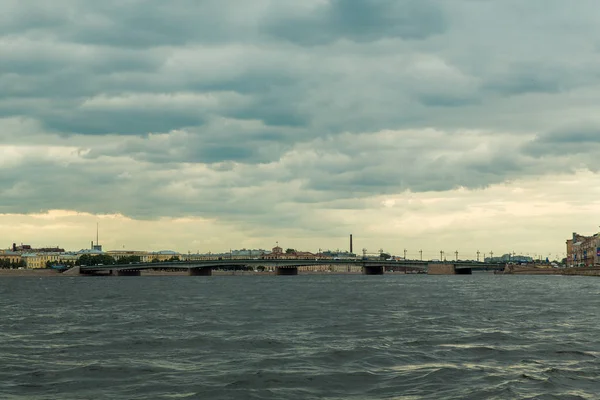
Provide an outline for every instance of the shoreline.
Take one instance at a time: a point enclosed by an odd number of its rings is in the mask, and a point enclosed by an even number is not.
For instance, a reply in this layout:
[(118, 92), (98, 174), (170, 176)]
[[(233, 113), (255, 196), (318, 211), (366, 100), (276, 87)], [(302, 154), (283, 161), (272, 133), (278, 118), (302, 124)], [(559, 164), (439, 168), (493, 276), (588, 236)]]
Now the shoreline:
[[(496, 272), (495, 275), (551, 275), (574, 276), (600, 276), (600, 267), (572, 268), (559, 269), (549, 268), (540, 268), (514, 267), (500, 272)], [(51, 269), (0, 269), (0, 278), (7, 277), (75, 277), (89, 277), (85, 275), (70, 275)], [(275, 272), (224, 271), (223, 271), (213, 271), (212, 276), (278, 276)], [(188, 276), (188, 272), (179, 270), (171, 271), (142, 270), (140, 276), (154, 277), (167, 276)], [(326, 271), (300, 271), (299, 275), (361, 275), (361, 272), (334, 271), (330, 272)], [(386, 274), (401, 275), (405, 275), (405, 272), (386, 272)]]
[(600, 276), (600, 267), (588, 267), (566, 268), (543, 268), (521, 267), (508, 267), (503, 271), (498, 273), (498, 275), (550, 275), (573, 276)]
[[(103, 276), (101, 275), (68, 275), (56, 270), (48, 269), (0, 269), (0, 278), (7, 277), (82, 277)], [(213, 271), (212, 276), (278, 276), (275, 272), (224, 271), (223, 271)], [(189, 276), (187, 271), (164, 271), (142, 270), (140, 277), (149, 276)], [(302, 275), (361, 275), (361, 272), (344, 272), (304, 271), (299, 274)], [(403, 273), (397, 273), (389, 272), (389, 274), (405, 274)], [(104, 277), (111, 277), (109, 274)]]

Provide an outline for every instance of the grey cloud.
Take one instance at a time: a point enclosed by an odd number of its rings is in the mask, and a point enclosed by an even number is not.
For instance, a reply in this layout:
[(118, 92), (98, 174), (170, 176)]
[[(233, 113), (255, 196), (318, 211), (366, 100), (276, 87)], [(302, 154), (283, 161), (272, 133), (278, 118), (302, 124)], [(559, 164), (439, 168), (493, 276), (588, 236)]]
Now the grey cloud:
[(526, 67), (521, 67), (516, 70), (511, 71), (507, 74), (493, 77), (484, 85), (484, 89), (504, 95), (518, 95), (528, 93), (556, 93), (562, 90), (562, 85), (564, 85), (564, 74), (556, 73), (550, 73), (540, 68), (544, 67), (535, 63)]
[(424, 39), (432, 35), (443, 33), (446, 28), (446, 21), (441, 11), (434, 2), (426, 0), (359, 0), (353, 1), (331, 0), (314, 9), (307, 15), (279, 19), (268, 25), (267, 32), (276, 37), (284, 39), (303, 45), (322, 45), (342, 38), (354, 41), (363, 42), (373, 41), (384, 38)]
[(57, 113), (45, 116), (43, 125), (50, 131), (59, 133), (66, 132), (82, 134), (103, 135), (117, 133), (123, 135), (144, 135), (153, 131), (161, 132), (183, 128), (187, 126), (197, 126), (203, 123), (203, 116), (174, 110), (170, 111), (164, 110), (132, 110), (125, 109), (109, 111), (81, 111), (74, 114), (67, 112)]
[(125, 140), (117, 140), (93, 147), (86, 157), (92, 159), (107, 156), (115, 157), (126, 156), (140, 161), (156, 163), (173, 163), (173, 161), (185, 163), (219, 164), (212, 168), (228, 170), (227, 162), (233, 160), (237, 162), (249, 164), (276, 162), (280, 155), (292, 147), (293, 137), (297, 131), (293, 129), (283, 129), (255, 124), (248, 126), (240, 121), (232, 120), (225, 120), (221, 121), (211, 120), (203, 126), (162, 135), (156, 135), (145, 138), (129, 138)]
[[(284, 155), (261, 164), (243, 164), (224, 161), (209, 168), (204, 164), (157, 163), (155, 159), (136, 158), (135, 147), (154, 138), (105, 137), (105, 143), (97, 139), (94, 147), (102, 150), (74, 162), (72, 157), (28, 155), (29, 161), (13, 168), (20, 173), (11, 174), (0, 166), (0, 212), (37, 212), (54, 208), (107, 213), (119, 212), (135, 218), (151, 219), (162, 216), (180, 217), (194, 215), (230, 221), (249, 229), (258, 226), (283, 228), (289, 226), (310, 230), (325, 229), (327, 222), (314, 215), (315, 210), (360, 208), (367, 206), (367, 199), (376, 195), (391, 195), (406, 191), (443, 191), (459, 187), (475, 189), (527, 175), (564, 171), (571, 164), (567, 161), (546, 160), (535, 162), (533, 158), (519, 151), (525, 141), (517, 137), (495, 137), (491, 134), (455, 133), (447, 138), (443, 132), (429, 131), (383, 132), (374, 137), (369, 134), (349, 134), (314, 140), (280, 152)], [(182, 133), (179, 142), (165, 134), (152, 151), (185, 153), (188, 137)], [(108, 155), (107, 144), (114, 140), (116, 149), (134, 139), (122, 152)], [(183, 157), (194, 157), (194, 152), (201, 151), (202, 141)], [(141, 148), (140, 155), (149, 155), (149, 149)], [(254, 143), (246, 151), (251, 152), (259, 147)], [(480, 150), (482, 145), (489, 145), (485, 151)], [(207, 151), (220, 150), (209, 146)], [(87, 137), (73, 137), (85, 141)], [(235, 146), (233, 151), (244, 151)], [(229, 158), (223, 153), (220, 159)]]
[(586, 126), (572, 127), (548, 132), (537, 135), (535, 139), (528, 143), (523, 148), (524, 152), (536, 157), (543, 157), (545, 156), (558, 157), (577, 154), (582, 155), (587, 155), (588, 157), (579, 158), (578, 161), (585, 164), (589, 168), (595, 169), (600, 167), (600, 162), (596, 161), (596, 157), (591, 155), (600, 150), (600, 127), (591, 125)]
[[(578, 7), (564, 6), (564, 2), (470, 1), (393, 1), (389, 0), (280, 2), (263, 0), (253, 1), (104, 1), (54, 0), (51, 5), (5, 0), (0, 24), (0, 142), (4, 145), (74, 146), (84, 155), (76, 168), (49, 161), (0, 170), (2, 210), (34, 212), (42, 208), (69, 208), (94, 212), (121, 212), (145, 219), (163, 215), (207, 215), (275, 224), (293, 221), (303, 223), (312, 207), (361, 207), (369, 196), (405, 191), (443, 191), (462, 186), (474, 189), (523, 177), (596, 166), (597, 137), (595, 128), (557, 130), (556, 126), (569, 126), (594, 112), (600, 99), (599, 55), (588, 39), (600, 34), (595, 2), (581, 1)], [(28, 121), (27, 130), (12, 121)]]
[(578, 143), (583, 144), (600, 143), (600, 127), (582, 127), (581, 129), (573, 128), (569, 130), (560, 130), (547, 133), (538, 137), (536, 142), (539, 142), (549, 144), (559, 144)]
[[(309, 151), (305, 157), (299, 155), (293, 159), (284, 158), (281, 163), (287, 173), (280, 178), (284, 181), (293, 177), (302, 180), (305, 190), (328, 193), (339, 198), (360, 198), (378, 194), (391, 194), (410, 190), (415, 192), (428, 191), (444, 191), (462, 187), (477, 189), (513, 178), (523, 173), (538, 173), (548, 166), (536, 166), (530, 163), (530, 158), (520, 152), (520, 145), (524, 142), (510, 138), (491, 138), (485, 135), (480, 136), (456, 134), (439, 142), (440, 133), (430, 132), (399, 132), (379, 136), (375, 141), (368, 135), (349, 135), (311, 144), (320, 149), (317, 155)], [(482, 154), (478, 146), (490, 140), (497, 144)], [(327, 198), (313, 197), (316, 202)]]
[(460, 107), (468, 105), (477, 104), (480, 100), (475, 97), (462, 97), (449, 95), (445, 95), (441, 93), (437, 95), (431, 94), (425, 94), (418, 96), (419, 100), (422, 104), (426, 106), (437, 107)]
[[(91, 2), (83, 0), (56, 0), (51, 4), (32, 7), (19, 1), (11, 1), (4, 7), (5, 11), (0, 32), (7, 34), (25, 34), (31, 36), (41, 33), (47, 33), (64, 41), (95, 45), (103, 45), (128, 48), (140, 48), (184, 45), (191, 42), (222, 42), (239, 36), (239, 29), (233, 29), (231, 22), (241, 23), (245, 20), (232, 15), (233, 9), (224, 8), (221, 2), (214, 0), (177, 0), (167, 3), (157, 0), (137, 0), (124, 2), (113, 0), (98, 2)], [(253, 7), (240, 2), (234, 9), (242, 15), (247, 10), (249, 15)]]

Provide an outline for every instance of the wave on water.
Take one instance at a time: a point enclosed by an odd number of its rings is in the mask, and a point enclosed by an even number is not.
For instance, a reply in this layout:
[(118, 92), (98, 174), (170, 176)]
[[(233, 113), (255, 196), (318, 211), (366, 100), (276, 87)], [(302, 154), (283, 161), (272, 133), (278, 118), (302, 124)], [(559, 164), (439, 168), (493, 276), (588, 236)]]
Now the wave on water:
[(0, 398), (9, 400), (82, 399), (390, 399), (595, 399), (600, 392), (598, 356), (600, 352), (599, 297), (580, 299), (581, 289), (600, 292), (600, 281), (560, 279), (544, 276), (529, 277), (517, 280), (485, 273), (471, 276), (432, 279), (423, 275), (339, 276), (256, 277), (241, 279), (235, 277), (122, 279), (118, 278), (73, 280), (20, 278), (0, 281), (0, 293), (11, 293), (0, 305)]

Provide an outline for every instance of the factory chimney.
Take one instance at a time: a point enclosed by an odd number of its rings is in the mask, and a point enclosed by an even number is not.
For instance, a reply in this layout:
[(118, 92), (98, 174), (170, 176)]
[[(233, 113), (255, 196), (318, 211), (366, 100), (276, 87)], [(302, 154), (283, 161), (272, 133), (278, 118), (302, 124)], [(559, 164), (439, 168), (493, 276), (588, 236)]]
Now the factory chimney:
[(353, 236), (354, 235), (350, 234), (350, 252), (352, 255), (353, 251)]

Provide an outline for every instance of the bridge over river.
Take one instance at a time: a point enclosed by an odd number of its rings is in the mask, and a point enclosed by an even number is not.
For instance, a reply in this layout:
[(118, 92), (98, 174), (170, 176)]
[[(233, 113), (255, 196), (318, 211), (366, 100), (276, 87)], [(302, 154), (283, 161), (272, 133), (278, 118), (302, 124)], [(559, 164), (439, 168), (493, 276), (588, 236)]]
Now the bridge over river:
[(378, 260), (346, 259), (342, 260), (308, 259), (231, 259), (224, 260), (179, 261), (154, 263), (138, 263), (85, 266), (77, 267), (70, 274), (134, 276), (139, 276), (143, 270), (163, 269), (170, 270), (187, 270), (190, 276), (211, 276), (213, 269), (226, 269), (238, 267), (254, 267), (261, 266), (275, 269), (277, 275), (297, 275), (299, 267), (320, 266), (360, 266), (364, 275), (379, 275), (384, 274), (386, 270), (391, 271), (422, 271), (434, 275), (470, 274), (477, 270), (504, 270), (505, 264), (501, 263), (463, 262), (439, 262), (400, 260)]

